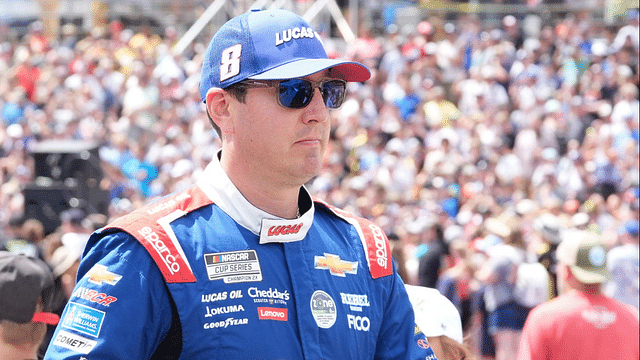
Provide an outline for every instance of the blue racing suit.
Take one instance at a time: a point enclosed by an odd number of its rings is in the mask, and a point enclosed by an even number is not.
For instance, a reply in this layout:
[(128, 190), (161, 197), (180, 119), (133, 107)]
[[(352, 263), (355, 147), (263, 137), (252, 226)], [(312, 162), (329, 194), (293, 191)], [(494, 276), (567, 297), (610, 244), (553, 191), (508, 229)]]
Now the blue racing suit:
[(302, 186), (299, 203), (303, 215), (293, 220), (274, 217), (251, 205), (239, 192), (225, 174), (216, 158), (205, 170), (203, 178), (195, 185), (135, 211), (93, 234), (88, 243), (79, 269), (77, 285), (65, 309), (44, 359), (408, 359), (436, 359), (425, 337), (414, 324), (414, 314), (403, 284), (394, 267), (387, 238), (379, 227), (312, 198)]

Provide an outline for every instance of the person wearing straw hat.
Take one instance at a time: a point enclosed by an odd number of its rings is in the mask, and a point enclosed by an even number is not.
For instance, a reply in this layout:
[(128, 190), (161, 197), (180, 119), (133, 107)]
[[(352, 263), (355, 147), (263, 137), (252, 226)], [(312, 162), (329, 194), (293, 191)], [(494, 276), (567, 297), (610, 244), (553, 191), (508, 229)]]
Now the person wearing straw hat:
[(599, 235), (593, 232), (573, 230), (566, 233), (556, 251), (558, 279), (561, 295), (534, 308), (528, 316), (522, 333), (517, 360), (560, 360), (573, 359), (577, 360), (598, 359), (636, 359), (640, 358), (639, 345), (639, 317), (637, 309), (602, 294), (602, 284), (609, 279), (606, 262), (607, 251)]

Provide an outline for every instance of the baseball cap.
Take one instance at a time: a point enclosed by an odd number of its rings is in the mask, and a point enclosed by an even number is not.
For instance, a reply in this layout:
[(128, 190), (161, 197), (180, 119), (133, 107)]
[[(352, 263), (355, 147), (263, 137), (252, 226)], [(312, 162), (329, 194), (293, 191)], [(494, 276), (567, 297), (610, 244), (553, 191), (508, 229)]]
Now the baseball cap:
[[(54, 286), (54, 280), (50, 269), (44, 262), (38, 259), (4, 251), (0, 251), (0, 320), (8, 320), (19, 323), (37, 322), (52, 325), (58, 324), (59, 316), (48, 312), (51, 308)], [(45, 312), (35, 312), (40, 297), (42, 297)]]
[(462, 344), (463, 342), (463, 333), (460, 315), (457, 309), (453, 303), (436, 289), (419, 286), (404, 284), (415, 313), (415, 322), (423, 333), (428, 337), (434, 337), (444, 335)]
[(563, 230), (560, 223), (559, 219), (554, 215), (550, 213), (544, 213), (535, 219), (533, 223), (533, 228), (547, 241), (553, 244), (557, 244), (561, 242)]
[(269, 10), (253, 10), (228, 20), (213, 36), (205, 54), (202, 69), (200, 88), (201, 98), (205, 101), (208, 90), (213, 87), (224, 88), (246, 79), (263, 80), (277, 80), (304, 77), (332, 67), (332, 75), (347, 81), (366, 81), (370, 76), (370, 70), (365, 66), (357, 62), (334, 59), (329, 59), (319, 36), (303, 18), (292, 12), (281, 9), (271, 9)]
[(589, 231), (585, 231), (575, 230), (567, 233), (557, 249), (556, 254), (558, 261), (568, 265), (574, 275), (581, 283), (588, 284), (593, 284), (605, 282), (609, 279), (609, 275), (607, 271), (606, 264), (607, 252), (605, 246), (596, 233)]

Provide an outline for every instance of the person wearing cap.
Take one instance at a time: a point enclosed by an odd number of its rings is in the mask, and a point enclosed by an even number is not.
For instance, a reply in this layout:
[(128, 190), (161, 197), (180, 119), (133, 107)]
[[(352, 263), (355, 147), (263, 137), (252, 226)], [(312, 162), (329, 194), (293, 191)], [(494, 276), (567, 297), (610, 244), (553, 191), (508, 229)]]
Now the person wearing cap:
[(534, 250), (538, 255), (538, 260), (548, 271), (550, 283), (550, 298), (558, 296), (558, 284), (556, 269), (557, 260), (555, 256), (557, 247), (562, 239), (562, 235), (566, 229), (560, 222), (557, 216), (549, 212), (544, 212), (535, 218), (532, 225), (533, 229), (539, 240), (539, 242)]
[(416, 320), (416, 324), (421, 331), (425, 334), (435, 354), (439, 360), (471, 360), (474, 358), (469, 348), (464, 344), (461, 318), (457, 308), (448, 298), (441, 294), (438, 290), (421, 286), (409, 285), (405, 285), (408, 294), (414, 309)]
[(639, 341), (639, 317), (638, 310), (606, 296), (601, 291), (601, 285), (610, 278), (606, 268), (607, 252), (604, 244), (598, 235), (593, 232), (575, 230), (566, 234), (556, 250), (559, 283), (561, 295), (536, 307), (530, 313), (524, 326), (517, 360), (544, 359), (550, 360), (559, 359), (636, 359), (640, 358)]
[(486, 259), (475, 273), (475, 278), (484, 285), (483, 301), (487, 312), (486, 325), (495, 346), (495, 360), (512, 360), (516, 355), (521, 332), (530, 309), (521, 303), (517, 295), (517, 272), (524, 259), (524, 254), (522, 234), (520, 229), (512, 229), (504, 219), (495, 217), (485, 220), (484, 225), (487, 235), (477, 243), (476, 247), (486, 255)]
[(47, 264), (39, 259), (5, 251), (0, 251), (0, 358), (4, 360), (40, 359), (38, 349), (44, 340), (48, 325), (57, 325), (59, 318), (56, 314), (50, 313), (51, 301), (54, 289), (54, 280), (50, 269)]
[(313, 198), (303, 185), (320, 172), (331, 126), (329, 109), (339, 108), (345, 98), (346, 82), (364, 82), (371, 76), (368, 69), (360, 63), (328, 58), (318, 35), (302, 17), (283, 9), (247, 12), (225, 23), (212, 38), (203, 61), (200, 90), (210, 120), (221, 139), (221, 150), (215, 155), (196, 184), (124, 216), (94, 233), (88, 241), (78, 272), (78, 282), (44, 359), (157, 359), (436, 359), (423, 333), (415, 333), (413, 310), (403, 284), (395, 269), (388, 240), (379, 226)]
[(621, 226), (620, 232), (618, 237), (619, 243), (608, 252), (607, 265), (611, 278), (605, 286), (605, 294), (629, 305), (640, 308), (640, 286), (639, 281), (640, 269), (639, 225), (638, 220), (627, 220)]

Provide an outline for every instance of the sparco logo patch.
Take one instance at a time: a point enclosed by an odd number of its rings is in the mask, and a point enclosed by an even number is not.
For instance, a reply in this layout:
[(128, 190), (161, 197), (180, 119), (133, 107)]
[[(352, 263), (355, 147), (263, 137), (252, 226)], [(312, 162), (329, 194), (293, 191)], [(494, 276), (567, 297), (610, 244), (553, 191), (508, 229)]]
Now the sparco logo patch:
[(374, 237), (376, 260), (379, 266), (385, 268), (387, 267), (388, 257), (387, 240), (386, 242), (385, 236), (381, 229), (377, 226), (373, 224), (369, 224), (369, 227)]
[(226, 283), (253, 282), (262, 281), (262, 274), (257, 254), (255, 250), (238, 251), (208, 254), (204, 254), (205, 265), (207, 270), (208, 276), (210, 280), (222, 280)]
[(152, 245), (154, 249), (160, 256), (162, 260), (172, 275), (180, 271), (180, 264), (176, 260), (176, 255), (171, 253), (169, 249), (165, 244), (159, 237), (157, 233), (150, 227), (144, 227), (138, 231), (143, 237), (146, 240)]
[(344, 277), (346, 276), (345, 273), (353, 274), (357, 274), (358, 262), (353, 262), (341, 260), (339, 256), (331, 254), (324, 253), (324, 256), (315, 256), (314, 259), (315, 269), (324, 269), (329, 270), (332, 275)]
[(199, 208), (212, 204), (211, 200), (198, 186), (195, 185), (169, 196), (158, 202), (136, 210), (116, 220), (104, 230), (119, 229), (132, 235), (144, 246), (160, 269), (164, 278), (167, 283), (176, 283), (197, 282), (191, 266), (171, 225), (173, 221)]

